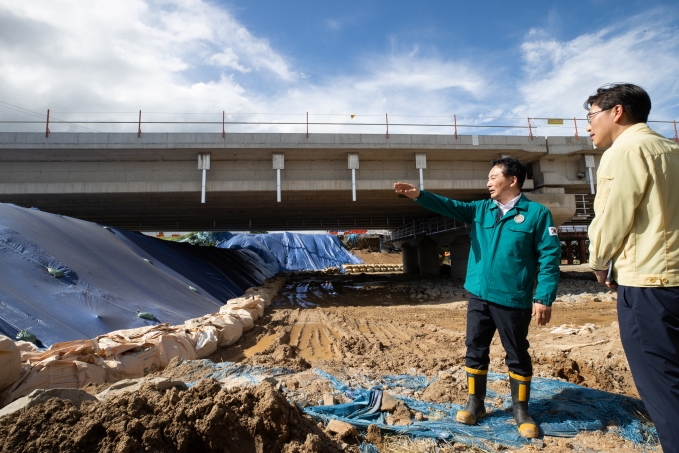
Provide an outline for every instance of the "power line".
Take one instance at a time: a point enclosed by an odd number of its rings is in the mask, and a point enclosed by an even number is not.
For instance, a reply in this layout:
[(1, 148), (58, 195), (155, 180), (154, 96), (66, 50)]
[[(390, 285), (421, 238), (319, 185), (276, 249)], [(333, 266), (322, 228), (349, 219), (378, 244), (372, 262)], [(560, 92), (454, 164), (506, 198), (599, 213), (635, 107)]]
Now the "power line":
[[(35, 117), (47, 119), (46, 115), (35, 112), (13, 104), (8, 103), (4, 101), (0, 101), (0, 107), (26, 114)], [(90, 132), (99, 132), (99, 131), (67, 121), (63, 121), (53, 117), (54, 122), (69, 124), (78, 129)]]

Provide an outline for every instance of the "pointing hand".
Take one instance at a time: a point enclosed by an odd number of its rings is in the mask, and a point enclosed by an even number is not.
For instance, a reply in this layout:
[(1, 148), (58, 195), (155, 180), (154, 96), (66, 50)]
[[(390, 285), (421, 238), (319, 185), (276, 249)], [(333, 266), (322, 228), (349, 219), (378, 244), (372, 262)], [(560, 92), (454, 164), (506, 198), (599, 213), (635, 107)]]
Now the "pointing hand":
[(406, 183), (398, 182), (394, 184), (394, 188), (397, 194), (401, 194), (405, 195), (410, 198), (418, 198), (420, 195), (420, 190), (416, 186)]

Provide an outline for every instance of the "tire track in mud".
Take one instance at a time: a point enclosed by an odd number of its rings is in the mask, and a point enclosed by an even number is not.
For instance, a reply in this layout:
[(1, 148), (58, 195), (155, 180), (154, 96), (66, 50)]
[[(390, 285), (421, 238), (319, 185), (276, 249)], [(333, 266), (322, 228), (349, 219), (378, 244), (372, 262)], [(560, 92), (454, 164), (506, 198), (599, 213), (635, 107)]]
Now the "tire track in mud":
[[(360, 281), (360, 277), (352, 276), (343, 280), (341, 276), (334, 280), (306, 278), (301, 281), (289, 281), (275, 305), (271, 316), (280, 337), (285, 336), (285, 343), (295, 348), (298, 356), (311, 363), (315, 362), (347, 366), (381, 364), (392, 373), (415, 367), (427, 368), (428, 373), (447, 367), (462, 357), (456, 350), (461, 344), (457, 341), (461, 333), (449, 328), (455, 321), (464, 318), (464, 312), (454, 304), (443, 304), (439, 306), (418, 307), (421, 301), (414, 302), (408, 295), (409, 289), (400, 295), (388, 278)], [(262, 336), (260, 341), (270, 341), (270, 336)], [(429, 324), (423, 321), (432, 321), (431, 313), (437, 324)], [(437, 323), (441, 319), (446, 323), (445, 328)]]
[[(336, 369), (357, 369), (364, 374), (398, 374), (414, 370), (433, 377), (439, 372), (462, 366), (465, 354), (466, 302), (459, 296), (425, 300), (413, 298), (423, 288), (437, 287), (433, 294), (461, 292), (453, 282), (442, 280), (405, 281), (401, 276), (363, 276), (359, 275), (323, 277), (299, 275), (291, 278), (256, 333), (250, 336), (242, 347), (247, 354), (229, 356), (237, 361), (286, 366), (296, 357), (315, 367), (328, 367)], [(632, 379), (619, 340), (619, 332), (611, 324), (615, 310), (615, 302), (581, 304), (557, 303), (553, 315), (553, 323), (546, 327), (531, 326), (529, 335), (536, 376), (559, 377), (582, 385), (625, 394), (635, 395)], [(550, 332), (564, 322), (579, 323), (595, 321), (600, 325), (591, 336), (563, 338)], [(506, 374), (505, 353), (498, 337), (491, 344), (491, 370)], [(602, 339), (611, 338), (604, 346), (586, 347), (586, 343)], [(574, 351), (563, 352), (563, 344), (576, 344)], [(584, 343), (581, 348), (575, 343)]]

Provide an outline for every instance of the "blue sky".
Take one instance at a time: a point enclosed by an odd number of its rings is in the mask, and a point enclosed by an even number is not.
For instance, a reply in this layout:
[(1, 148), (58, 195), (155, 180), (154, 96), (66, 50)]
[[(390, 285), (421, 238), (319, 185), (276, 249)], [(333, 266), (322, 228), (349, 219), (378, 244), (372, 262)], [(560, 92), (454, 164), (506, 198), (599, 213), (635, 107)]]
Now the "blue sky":
[[(655, 104), (650, 119), (671, 120), (679, 118), (679, 2), (586, 0), (577, 2), (440, 1), (408, 2), (347, 1), (343, 2), (280, 1), (126, 0), (81, 2), (77, 0), (35, 0), (28, 2), (0, 0), (0, 119), (32, 119), (12, 106), (43, 114), (49, 107), (56, 118), (134, 120), (141, 108), (151, 120), (217, 120), (225, 110), (233, 121), (299, 122), (308, 111), (312, 122), (380, 122), (388, 112), (391, 122), (450, 123), (454, 114), (462, 125), (525, 125), (525, 117), (583, 117), (582, 101), (602, 83), (620, 81), (637, 83), (648, 89)], [(231, 130), (302, 132), (299, 125), (254, 125)], [(553, 128), (536, 119), (539, 135), (572, 135), (570, 123)], [(381, 128), (312, 126), (312, 132), (381, 132)], [(449, 128), (392, 127), (390, 133), (449, 133)], [(526, 133), (522, 130), (468, 129), (460, 133)], [(178, 130), (178, 126), (148, 125), (147, 131)], [(671, 125), (655, 125), (666, 135), (674, 135)], [(97, 130), (127, 130), (128, 126), (99, 126)], [(215, 126), (190, 126), (201, 131)]]

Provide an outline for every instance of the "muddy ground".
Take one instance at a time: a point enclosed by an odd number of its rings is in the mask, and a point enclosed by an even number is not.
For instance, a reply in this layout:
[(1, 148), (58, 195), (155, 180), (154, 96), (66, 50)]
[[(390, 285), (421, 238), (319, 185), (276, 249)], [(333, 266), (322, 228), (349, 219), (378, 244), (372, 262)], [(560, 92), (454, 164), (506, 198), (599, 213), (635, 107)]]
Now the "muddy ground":
[[(301, 389), (290, 395), (305, 403), (318, 404), (331, 389), (324, 380), (314, 384), (313, 373), (303, 373), (308, 366), (325, 370), (352, 383), (352, 375), (362, 375), (371, 378), (387, 374), (422, 374), (438, 380), (422, 392), (400, 389), (399, 395), (411, 396), (433, 402), (463, 404), (466, 400), (466, 386), (463, 374), (467, 292), (462, 288), (462, 282), (447, 278), (423, 279), (401, 275), (375, 274), (374, 275), (292, 276), (288, 281), (280, 298), (267, 313), (265, 318), (235, 346), (218, 351), (209, 358), (215, 361), (241, 362), (256, 365), (286, 365), (302, 372), (295, 380), (304, 384)], [(551, 322), (545, 327), (531, 326), (529, 335), (536, 376), (562, 379), (583, 386), (638, 398), (619, 337), (615, 295), (594, 281), (588, 272), (565, 272), (562, 276)], [(633, 445), (612, 434), (580, 434), (576, 439), (546, 438), (542, 451), (636, 451)], [(491, 346), (491, 371), (506, 373), (503, 350), (497, 335)], [(507, 394), (509, 385), (500, 380), (492, 389)], [(408, 449), (382, 451), (428, 451), (424, 446), (410, 445)], [(535, 451), (533, 446), (524, 447), (523, 451)]]
[[(30, 449), (34, 451), (209, 451), (240, 438), (248, 442), (246, 451), (356, 451), (365, 437), (344, 439), (305, 417), (291, 401), (301, 406), (347, 402), (347, 398), (339, 394), (312, 369), (322, 369), (357, 387), (383, 374), (421, 374), (438, 380), (419, 392), (400, 387), (389, 391), (433, 402), (463, 404), (466, 400), (466, 385), (463, 370), (467, 294), (460, 281), (443, 278), (424, 279), (396, 274), (344, 275), (291, 275), (279, 297), (252, 329), (237, 344), (216, 351), (208, 358), (216, 363), (229, 362), (290, 368), (295, 371), (268, 384), (245, 391), (235, 381), (222, 390), (213, 380), (200, 378), (212, 376), (211, 369), (175, 360), (159, 376), (200, 383), (187, 391), (159, 393), (147, 388), (143, 400), (123, 397), (79, 408), (50, 406), (21, 416), (25, 418), (0, 423), (0, 438), (15, 442), (18, 436), (37, 436), (34, 445), (55, 447)], [(638, 398), (621, 345), (617, 326), (615, 295), (593, 281), (590, 273), (565, 272), (562, 277), (550, 324), (545, 327), (531, 326), (529, 335), (536, 376), (562, 379), (583, 386)], [(575, 452), (638, 452), (634, 445), (608, 430), (567, 439), (546, 437), (541, 444), (527, 446), (515, 451)], [(374, 434), (369, 439), (377, 443), (381, 452), (439, 452), (473, 450), (469, 447)], [(496, 335), (491, 348), (491, 372), (506, 373), (503, 349)], [(236, 424), (226, 434), (217, 422), (212, 426), (207, 415), (232, 416)], [(58, 422), (62, 437), (36, 434), (36, 424), (51, 433)], [(391, 416), (391, 422), (399, 424), (398, 417), (418, 417), (399, 407)], [(505, 381), (495, 381), (489, 386), (500, 394), (510, 391)], [(221, 433), (218, 441), (210, 442), (211, 433)], [(281, 416), (294, 421), (292, 425), (281, 422)], [(658, 446), (644, 451), (661, 452)], [(15, 445), (6, 443), (3, 452)], [(103, 388), (90, 388), (95, 394)]]

